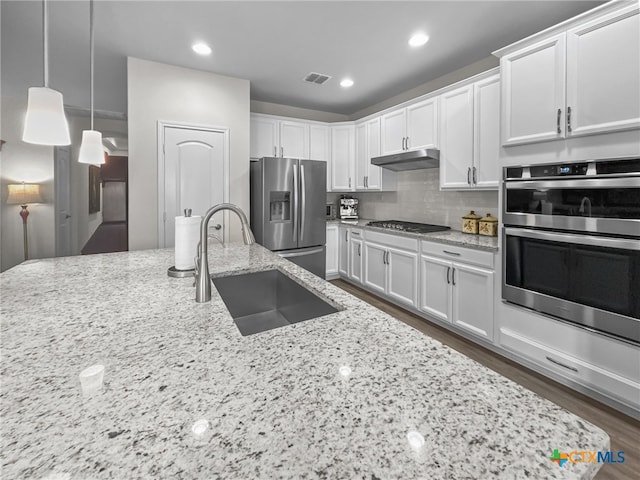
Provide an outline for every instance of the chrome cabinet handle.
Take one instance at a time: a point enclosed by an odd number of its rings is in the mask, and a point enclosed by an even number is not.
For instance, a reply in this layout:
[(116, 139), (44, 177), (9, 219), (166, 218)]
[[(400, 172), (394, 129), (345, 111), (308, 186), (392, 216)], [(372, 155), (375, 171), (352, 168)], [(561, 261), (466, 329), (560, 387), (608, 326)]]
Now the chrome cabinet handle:
[(560, 107), (557, 111), (557, 133), (559, 134), (563, 133), (561, 131), (560, 120), (561, 122), (561, 110)]
[(452, 268), (452, 276), (451, 274), (452, 281), (452, 285), (455, 286), (456, 286), (455, 277), (455, 273), (456, 269), (454, 268)]
[(469, 166), (467, 174), (467, 182), (470, 186), (471, 185), (471, 181), (470, 176), (471, 172), (471, 168)]
[(351, 177), (349, 177), (348, 186), (348, 188), (351, 188)]
[(358, 256), (361, 256), (361, 244), (359, 244), (358, 247)]
[(345, 241), (348, 242), (348, 233), (349, 233), (347, 229), (345, 232)]
[(545, 358), (550, 362), (556, 365), (575, 372), (578, 373), (578, 369), (560, 362), (552, 358), (553, 357), (546, 356)]
[(277, 157), (277, 146), (273, 145), (275, 146), (273, 148), (274, 152), (273, 156), (276, 157)]
[(405, 145), (405, 150), (409, 150), (409, 143), (410, 137), (407, 136), (406, 138)]
[(284, 153), (283, 148), (281, 145), (280, 149), (281, 155), (279, 156), (284, 157), (284, 155), (283, 151)]
[(402, 150), (406, 150), (406, 141), (407, 137), (403, 137), (402, 144)]
[(475, 184), (477, 184), (477, 170), (475, 166), (471, 168), (473, 173), (472, 175), (474, 185)]
[(571, 106), (567, 107), (567, 130), (570, 134), (572, 132), (571, 121)]
[(447, 277), (447, 284), (448, 284), (452, 283), (450, 281), (450, 272), (451, 268), (449, 265), (447, 268), (446, 279)]
[(386, 253), (386, 261), (387, 265), (390, 265), (390, 253), (388, 250)]
[(446, 251), (448, 250), (443, 250), (443, 253), (450, 255), (456, 256), (460, 256), (461, 254), (456, 252)]

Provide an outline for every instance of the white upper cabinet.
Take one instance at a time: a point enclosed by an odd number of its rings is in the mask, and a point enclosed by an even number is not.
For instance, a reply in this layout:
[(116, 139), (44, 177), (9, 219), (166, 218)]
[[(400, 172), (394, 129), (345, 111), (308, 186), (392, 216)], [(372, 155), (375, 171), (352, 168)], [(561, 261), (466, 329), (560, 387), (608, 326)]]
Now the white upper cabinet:
[(251, 158), (272, 157), (282, 157), (310, 159), (309, 138), (309, 123), (295, 121), (281, 120), (277, 118), (253, 114), (251, 117), (250, 154)]
[(636, 128), (640, 128), (640, 16), (637, 5), (608, 15), (567, 31), (567, 134), (573, 136)]
[(500, 75), (496, 74), (474, 83), (474, 152), (473, 159), (474, 167), (472, 178), (474, 185), (481, 188), (497, 188), (499, 184), (500, 170), (499, 158), (500, 154)]
[(500, 134), (500, 76), (495, 72), (450, 91), (443, 93), (440, 97), (440, 188), (445, 189), (467, 190), (479, 188), (494, 189), (498, 187), (499, 174)]
[(436, 148), (438, 143), (438, 97), (434, 97), (393, 111), (385, 114), (381, 117), (381, 155), (385, 155), (423, 148)]
[(250, 154), (251, 158), (256, 158), (279, 156), (279, 125), (278, 120), (271, 118), (252, 115), (250, 123), (251, 132), (250, 133)]
[(404, 151), (404, 144), (406, 136), (406, 108), (402, 108), (395, 111), (383, 115), (381, 120), (382, 130), (382, 135), (381, 154), (385, 155), (398, 153)]
[(503, 103), (502, 129), (503, 135), (502, 144), (507, 145), (529, 143), (562, 138), (564, 133), (563, 123), (563, 111), (565, 103), (565, 38), (563, 34), (551, 38), (501, 58)]
[(354, 175), (355, 171), (355, 127), (351, 124), (346, 124), (342, 125), (331, 125), (331, 178), (330, 187), (332, 191), (351, 191), (355, 189)]
[(326, 182), (326, 188), (328, 192), (331, 187), (331, 164), (330, 160), (331, 156), (330, 145), (330, 129), (328, 125), (314, 124), (309, 125), (310, 141), (310, 148), (309, 159), (328, 162), (326, 171), (327, 175)]
[[(640, 25), (639, 8), (637, 3), (614, 11), (608, 11), (558, 31), (552, 36), (539, 40), (534, 37), (529, 45), (525, 40), (522, 47), (501, 56), (502, 81), (502, 145), (506, 146), (539, 142), (616, 131), (640, 128)], [(507, 51), (517, 47), (507, 47)]]
[(435, 148), (438, 144), (438, 97), (433, 98), (411, 105), (406, 108), (407, 114), (407, 138), (405, 142), (405, 150), (411, 150), (425, 148)]
[(440, 99), (441, 109), (441, 123), (440, 186), (444, 188), (464, 188), (472, 186), (473, 133), (473, 85), (468, 85), (461, 88), (442, 94)]
[(303, 159), (309, 159), (309, 125), (301, 122), (280, 121), (280, 148), (279, 155), (283, 157)]
[(372, 190), (376, 191), (387, 190), (395, 190), (397, 186), (396, 177), (396, 173), (371, 164), (371, 158), (380, 156), (381, 128), (381, 118), (377, 117), (356, 125), (355, 130), (356, 141), (355, 186), (356, 190)]

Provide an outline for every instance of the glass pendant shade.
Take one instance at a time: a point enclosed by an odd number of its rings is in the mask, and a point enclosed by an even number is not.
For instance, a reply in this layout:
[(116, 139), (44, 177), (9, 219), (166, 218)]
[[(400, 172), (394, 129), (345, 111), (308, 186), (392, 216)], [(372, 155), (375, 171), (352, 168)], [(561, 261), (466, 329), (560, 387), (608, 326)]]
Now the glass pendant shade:
[(104, 150), (102, 142), (102, 136), (100, 132), (92, 130), (85, 130), (83, 132), (78, 161), (80, 163), (98, 165), (105, 163)]
[(23, 135), (23, 141), (34, 144), (47, 145), (67, 145), (71, 144), (68, 125), (64, 112), (63, 101), (63, 97), (61, 93), (55, 90), (45, 87), (32, 87), (28, 89), (28, 104)]

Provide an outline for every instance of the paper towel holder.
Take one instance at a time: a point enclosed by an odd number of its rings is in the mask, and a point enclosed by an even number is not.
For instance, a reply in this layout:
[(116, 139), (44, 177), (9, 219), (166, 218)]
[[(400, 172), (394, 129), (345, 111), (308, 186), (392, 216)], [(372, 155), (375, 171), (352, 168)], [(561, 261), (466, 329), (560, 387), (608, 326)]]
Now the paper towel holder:
[[(175, 266), (170, 266), (167, 271), (168, 276), (176, 278), (182, 278), (191, 277), (195, 276), (195, 267), (190, 269), (181, 270), (176, 268)], [(192, 209), (186, 208), (184, 211), (184, 217), (192, 217)]]

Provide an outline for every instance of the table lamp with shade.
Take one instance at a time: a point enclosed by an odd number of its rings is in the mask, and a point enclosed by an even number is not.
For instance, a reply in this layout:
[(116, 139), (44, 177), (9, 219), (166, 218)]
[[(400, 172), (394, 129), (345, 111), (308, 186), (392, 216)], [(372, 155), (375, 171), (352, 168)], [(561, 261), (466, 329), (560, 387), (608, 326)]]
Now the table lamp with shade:
[(42, 199), (40, 193), (40, 184), (28, 184), (24, 183), (18, 184), (9, 184), (8, 187), (9, 193), (6, 204), (17, 204), (21, 205), (22, 209), (19, 213), (23, 221), (24, 255), (24, 259), (28, 261), (28, 242), (27, 219), (29, 212), (27, 208), (27, 204), (42, 203)]

